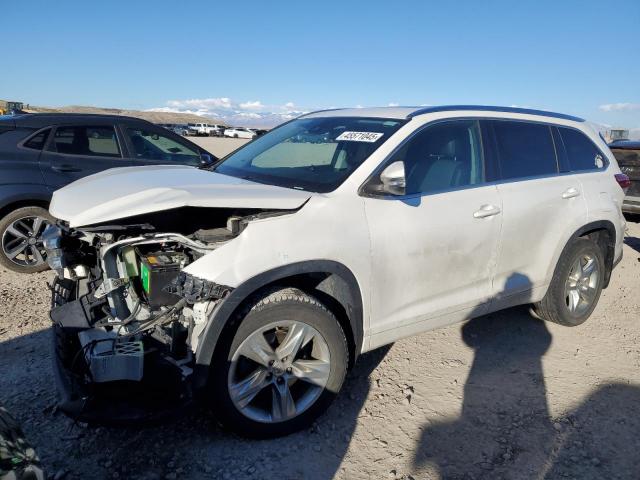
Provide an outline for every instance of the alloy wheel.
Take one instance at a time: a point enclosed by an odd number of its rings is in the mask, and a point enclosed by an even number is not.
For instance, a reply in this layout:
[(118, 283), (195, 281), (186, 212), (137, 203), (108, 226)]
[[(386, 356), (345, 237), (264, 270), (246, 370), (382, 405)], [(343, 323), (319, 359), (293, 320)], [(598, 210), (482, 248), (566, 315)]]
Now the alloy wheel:
[(599, 272), (598, 262), (594, 256), (585, 254), (578, 257), (572, 266), (565, 284), (565, 295), (566, 305), (570, 313), (579, 317), (590, 308), (595, 300), (598, 292)]
[(266, 423), (273, 423), (287, 421), (299, 415), (313, 405), (325, 388), (331, 371), (331, 360), (328, 344), (321, 334), (314, 328), (304, 323), (296, 321), (280, 321), (263, 326), (249, 335), (238, 347), (232, 357), (228, 377), (228, 391), (234, 406), (245, 416), (255, 421)]
[(42, 234), (49, 223), (41, 217), (35, 216), (27, 216), (14, 220), (2, 234), (1, 244), (3, 253), (10, 261), (19, 266), (38, 266), (43, 265), (46, 261), (46, 252), (43, 245)]

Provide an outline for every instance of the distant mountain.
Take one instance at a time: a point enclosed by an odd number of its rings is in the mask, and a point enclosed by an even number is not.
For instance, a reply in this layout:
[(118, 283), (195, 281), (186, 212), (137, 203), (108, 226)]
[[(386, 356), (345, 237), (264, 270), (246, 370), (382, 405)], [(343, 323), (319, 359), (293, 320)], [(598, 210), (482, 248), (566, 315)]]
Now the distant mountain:
[[(123, 109), (94, 107), (88, 106), (41, 107), (35, 106), (29, 106), (29, 112), (40, 113), (74, 113), (97, 114), (118, 115), (129, 116), (146, 120), (155, 123), (169, 123), (182, 124), (203, 122), (203, 116), (187, 112), (167, 111), (143, 111)], [(228, 125), (228, 123), (220, 119), (213, 117), (207, 117), (207, 122)]]
[(285, 122), (293, 119), (307, 112), (299, 110), (269, 111), (256, 111), (228, 108), (202, 108), (195, 110), (185, 110), (173, 107), (161, 107), (151, 109), (147, 112), (157, 113), (188, 112), (201, 118), (211, 119), (229, 125), (254, 128), (271, 128)]

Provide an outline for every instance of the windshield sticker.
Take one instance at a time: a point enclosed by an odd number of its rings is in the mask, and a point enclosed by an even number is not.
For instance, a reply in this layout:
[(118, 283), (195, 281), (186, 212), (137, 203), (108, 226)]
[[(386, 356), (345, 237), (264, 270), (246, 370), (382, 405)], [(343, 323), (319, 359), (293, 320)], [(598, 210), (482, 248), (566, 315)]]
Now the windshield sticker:
[(336, 141), (346, 141), (369, 142), (374, 143), (384, 135), (383, 133), (367, 132), (363, 132), (345, 131), (336, 138)]

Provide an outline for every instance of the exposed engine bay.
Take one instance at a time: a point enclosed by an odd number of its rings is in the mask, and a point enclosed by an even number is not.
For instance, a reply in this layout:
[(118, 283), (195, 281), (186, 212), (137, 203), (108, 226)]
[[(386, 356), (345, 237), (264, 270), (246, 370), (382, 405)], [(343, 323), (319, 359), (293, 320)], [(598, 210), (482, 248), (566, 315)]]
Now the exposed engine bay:
[(56, 361), (61, 363), (62, 371), (69, 372), (72, 394), (60, 407), (70, 415), (80, 417), (94, 393), (109, 389), (110, 405), (117, 403), (118, 395), (110, 396), (114, 390), (122, 389), (129, 398), (134, 384), (159, 380), (160, 392), (157, 385), (146, 384), (140, 391), (164, 399), (182, 400), (189, 397), (189, 379), (193, 371), (194, 355), (211, 310), (233, 289), (186, 274), (183, 269), (205, 255), (237, 237), (253, 219), (285, 214), (290, 210), (270, 211), (251, 209), (221, 209), (185, 207), (72, 230), (63, 221), (45, 231), (45, 240), (49, 264), (58, 274), (53, 286), (51, 317), (56, 335)]

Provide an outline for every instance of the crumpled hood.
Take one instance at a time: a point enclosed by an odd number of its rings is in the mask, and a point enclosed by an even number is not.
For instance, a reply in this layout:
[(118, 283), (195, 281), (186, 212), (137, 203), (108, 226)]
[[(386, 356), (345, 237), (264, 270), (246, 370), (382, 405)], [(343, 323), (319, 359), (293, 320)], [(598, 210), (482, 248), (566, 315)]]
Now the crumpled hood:
[(55, 217), (68, 222), (71, 227), (85, 226), (147, 213), (188, 206), (198, 207), (278, 209), (296, 209), (303, 205), (313, 194), (308, 192), (252, 182), (192, 167), (180, 166), (142, 166), (111, 169), (76, 181), (54, 192), (49, 212)]

